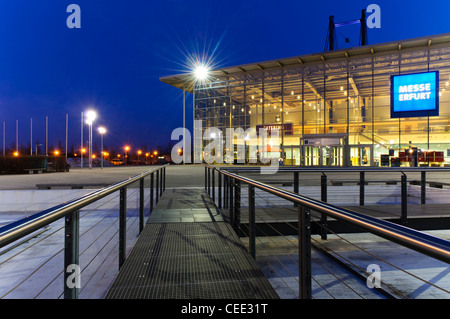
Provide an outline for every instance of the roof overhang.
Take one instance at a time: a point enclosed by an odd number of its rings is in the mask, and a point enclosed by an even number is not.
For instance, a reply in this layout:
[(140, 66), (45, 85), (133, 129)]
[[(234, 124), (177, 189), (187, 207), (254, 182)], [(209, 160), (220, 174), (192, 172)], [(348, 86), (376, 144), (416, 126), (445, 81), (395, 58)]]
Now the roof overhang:
[[(293, 66), (301, 64), (306, 64), (346, 58), (370, 56), (376, 54), (387, 54), (404, 50), (410, 49), (427, 48), (445, 44), (450, 45), (450, 33), (443, 34), (385, 43), (338, 50), (279, 59), (227, 67), (215, 69), (210, 71), (211, 76), (219, 77), (243, 74), (247, 72)], [(187, 73), (170, 76), (161, 77), (160, 81), (189, 92), (193, 92), (193, 87), (192, 74)]]

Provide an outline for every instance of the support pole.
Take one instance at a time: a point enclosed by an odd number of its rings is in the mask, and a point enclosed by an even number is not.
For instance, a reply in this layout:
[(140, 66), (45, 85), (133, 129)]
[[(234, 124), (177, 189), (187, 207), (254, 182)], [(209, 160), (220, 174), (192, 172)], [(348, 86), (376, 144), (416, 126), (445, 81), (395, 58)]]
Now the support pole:
[(142, 177), (139, 181), (140, 194), (139, 199), (139, 233), (141, 233), (144, 227), (144, 180)]
[(64, 257), (64, 299), (78, 299), (78, 289), (76, 286), (77, 280), (79, 283), (79, 275), (81, 274), (76, 274), (75, 278), (75, 282), (71, 281), (69, 288), (69, 281), (73, 278), (73, 274), (68, 271), (76, 271), (76, 269), (70, 268), (74, 266), (79, 266), (79, 211), (77, 210), (69, 214), (65, 218), (65, 234)]
[(299, 206), (298, 211), (298, 221), (299, 255), (299, 299), (312, 299), (311, 280), (311, 239), (310, 216), (310, 209), (303, 206)]
[(407, 176), (402, 171), (401, 182), (401, 221), (402, 225), (406, 225), (407, 223)]
[(248, 189), (249, 211), (249, 248), (251, 256), (255, 259), (256, 259), (255, 230), (255, 187), (252, 185), (248, 185)]
[(127, 191), (126, 187), (120, 189), (120, 201), (119, 206), (120, 204), (119, 221), (119, 269), (122, 267), (126, 259), (126, 197)]
[[(322, 171), (321, 180), (321, 201), (326, 202), (327, 202), (327, 176)], [(327, 215), (323, 213), (321, 215), (321, 226), (322, 224), (321, 231), (321, 237), (322, 241), (327, 239)]]

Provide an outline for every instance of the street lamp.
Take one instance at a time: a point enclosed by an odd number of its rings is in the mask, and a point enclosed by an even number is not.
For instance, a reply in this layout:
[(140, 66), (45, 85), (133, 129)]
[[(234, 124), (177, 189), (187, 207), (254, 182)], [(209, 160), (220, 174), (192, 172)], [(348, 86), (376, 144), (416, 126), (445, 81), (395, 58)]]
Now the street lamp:
[(86, 118), (87, 116), (86, 122), (89, 126), (89, 167), (91, 170), (92, 166), (92, 125), (97, 116), (96, 112), (91, 110), (89, 110), (86, 114)]
[(141, 149), (140, 151), (139, 149), (137, 153), (138, 153), (138, 163), (140, 159), (140, 156), (142, 153)]
[(130, 149), (130, 147), (129, 146), (125, 146), (125, 164), (128, 164), (128, 152)]
[(99, 127), (98, 130), (101, 135), (101, 167), (103, 170), (103, 160), (104, 156), (103, 145), (103, 136), (106, 132), (106, 129), (103, 127)]

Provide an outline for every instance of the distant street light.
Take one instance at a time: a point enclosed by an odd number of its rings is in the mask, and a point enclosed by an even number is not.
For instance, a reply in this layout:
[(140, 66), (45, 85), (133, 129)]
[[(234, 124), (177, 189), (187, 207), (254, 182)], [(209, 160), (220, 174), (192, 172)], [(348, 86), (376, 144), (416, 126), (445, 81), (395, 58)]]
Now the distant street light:
[(89, 167), (91, 170), (92, 166), (92, 125), (97, 116), (96, 112), (91, 110), (89, 110), (86, 114), (86, 122), (89, 126)]
[(130, 147), (129, 146), (125, 146), (125, 164), (128, 164), (128, 152), (130, 149)]
[(137, 153), (138, 153), (138, 162), (140, 160), (140, 156), (142, 153), (141, 149), (140, 151), (139, 149)]
[(103, 145), (103, 136), (106, 132), (106, 129), (103, 127), (99, 127), (98, 130), (101, 135), (101, 167), (103, 170), (103, 160), (104, 156)]

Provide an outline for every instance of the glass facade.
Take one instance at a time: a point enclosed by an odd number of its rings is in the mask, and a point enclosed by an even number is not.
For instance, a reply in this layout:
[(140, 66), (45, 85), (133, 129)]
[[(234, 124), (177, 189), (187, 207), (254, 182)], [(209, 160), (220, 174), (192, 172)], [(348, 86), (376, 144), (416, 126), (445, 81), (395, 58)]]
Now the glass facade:
[[(297, 63), (287, 63), (279, 62), (255, 64), (256, 68), (235, 67), (241, 69), (234, 72), (215, 72), (211, 80), (194, 84), (194, 120), (201, 121), (202, 133), (193, 134), (199, 140), (207, 128), (216, 127), (223, 133), (228, 128), (275, 128), (279, 130), (280, 138), (279, 153), (284, 165), (309, 166), (450, 166), (450, 138), (449, 134), (450, 114), (450, 43), (442, 42), (436, 45), (419, 45), (406, 48), (397, 47), (377, 52), (377, 46), (369, 53), (337, 55), (314, 61), (303, 61), (299, 57)], [(439, 70), (439, 116), (396, 118), (391, 117), (391, 75), (418, 73)], [(211, 141), (201, 140), (204, 146)]]

